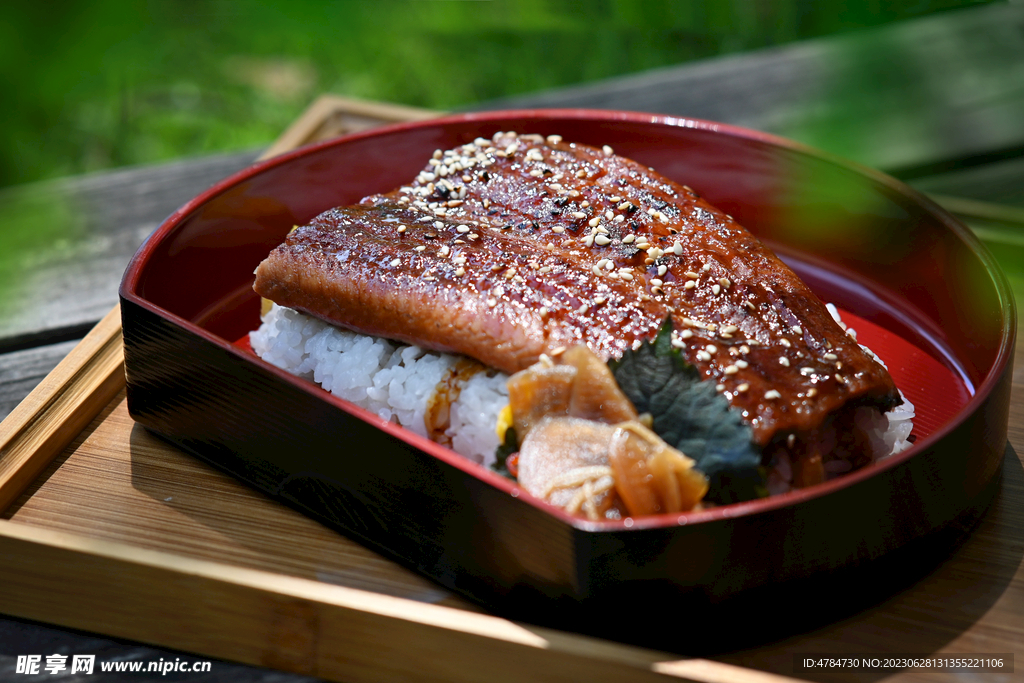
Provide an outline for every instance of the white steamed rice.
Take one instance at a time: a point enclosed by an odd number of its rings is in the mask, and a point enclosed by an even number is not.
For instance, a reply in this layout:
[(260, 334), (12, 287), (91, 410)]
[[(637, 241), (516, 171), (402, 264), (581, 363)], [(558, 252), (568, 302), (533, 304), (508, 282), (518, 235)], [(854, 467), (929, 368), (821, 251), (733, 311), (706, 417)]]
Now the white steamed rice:
[[(387, 420), (392, 421), (422, 436), (427, 436), (425, 417), (428, 405), (436, 387), (456, 365), (458, 357), (339, 329), (310, 316), (275, 305), (264, 317), (261, 327), (250, 334), (250, 342), (256, 354), (277, 367), (321, 385), (326, 390)], [(498, 439), (495, 430), (497, 415), (508, 402), (507, 375), (480, 372), (463, 382), (458, 398), (450, 405), (450, 424), (446, 434), (456, 452), (486, 466), (494, 462)]]
[[(455, 367), (458, 357), (339, 329), (312, 317), (275, 304), (264, 317), (261, 327), (250, 334), (251, 346), (261, 358), (293, 374), (315, 382), (332, 393), (422, 436), (428, 436), (425, 421), (426, 411), (436, 387)], [(461, 391), (450, 407), (450, 422), (445, 434), (455, 452), (485, 466), (492, 465), (499, 444), (495, 429), (498, 414), (508, 402), (507, 374), (480, 372), (461, 383)], [(913, 428), (914, 407), (901, 393), (902, 404), (884, 415), (872, 408), (859, 408), (854, 419), (871, 437), (876, 459), (889, 456), (911, 446), (907, 440)], [(769, 465), (768, 490), (775, 495), (789, 490), (793, 474), (788, 458), (783, 454)], [(825, 464), (827, 476), (838, 476), (851, 468), (845, 461), (833, 461)], [(843, 323), (834, 305), (827, 306), (834, 319), (856, 340), (856, 332)], [(882, 363), (867, 347), (862, 347)]]

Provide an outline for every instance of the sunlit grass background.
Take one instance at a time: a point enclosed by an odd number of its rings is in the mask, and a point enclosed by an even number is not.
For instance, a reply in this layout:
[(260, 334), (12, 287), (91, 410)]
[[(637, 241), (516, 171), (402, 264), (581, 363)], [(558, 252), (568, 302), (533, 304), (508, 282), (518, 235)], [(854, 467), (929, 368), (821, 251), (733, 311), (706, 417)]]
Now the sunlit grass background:
[[(445, 110), (512, 95), (564, 86), (817, 37), (833, 35), (976, 4), (984, 0), (708, 0), (704, 2), (657, 0), (532, 0), (477, 2), (398, 0), (313, 2), (309, 0), (59, 0), (4, 0), (0, 5), (0, 79), (4, 106), (0, 108), (0, 315), (14, 297), (5, 295), (40, 256), (82, 227), (80, 213), (63, 195), (26, 186), (37, 181), (119, 167), (220, 152), (255, 149), (268, 144), (321, 92)], [(819, 138), (859, 145), (857, 137), (826, 129)], [(805, 140), (816, 144), (813, 130), (807, 130)]]
[(648, 0), (434, 2), (389, 0), (357, 2), (198, 0), (134, 2), (117, 0), (43, 2), (6, 0), (0, 6), (0, 72), (6, 106), (0, 108), (0, 186), (114, 167), (263, 145), (274, 138), (317, 93), (327, 92), (439, 109), (467, 106), (477, 102), (872, 26), (980, 2), (974, 0), (722, 0), (703, 2)]

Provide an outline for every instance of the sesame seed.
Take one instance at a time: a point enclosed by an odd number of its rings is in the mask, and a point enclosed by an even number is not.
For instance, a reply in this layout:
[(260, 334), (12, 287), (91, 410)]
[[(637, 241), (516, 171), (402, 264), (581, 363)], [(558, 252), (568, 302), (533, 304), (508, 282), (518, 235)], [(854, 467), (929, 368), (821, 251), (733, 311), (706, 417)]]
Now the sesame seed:
[(393, 267), (399, 266), (401, 262), (400, 259), (396, 258), (389, 263)]
[(462, 233), (464, 234), (469, 232), (470, 230), (469, 226), (465, 225), (458, 225), (456, 229), (458, 233)]
[(492, 298), (487, 298), (487, 303), (488, 307), (492, 308), (496, 306), (497, 303), (496, 299)]
[(538, 169), (534, 169), (529, 172), (529, 175), (533, 177), (538, 178), (543, 176), (543, 171), (542, 171)]
[(546, 140), (549, 145), (555, 145), (561, 142), (563, 138), (559, 135), (548, 135)]
[(767, 399), (772, 400), (781, 398), (781, 394), (779, 391), (772, 389), (765, 393), (764, 397)]
[(614, 264), (611, 260), (607, 260), (605, 264), (605, 269), (609, 271), (614, 270)]
[(584, 243), (584, 244), (589, 247), (593, 245), (595, 239), (593, 235), (589, 235), (583, 239)]
[(586, 177), (587, 176), (587, 172), (581, 169), (576, 172), (575, 176), (581, 179)]
[(593, 304), (598, 305), (603, 304), (606, 300), (604, 297), (598, 296), (593, 299)]
[(688, 329), (683, 329), (679, 334), (680, 338), (687, 339), (692, 338), (693, 334), (692, 330)]
[(614, 222), (617, 223), (621, 223), (625, 221), (624, 216), (620, 215), (616, 215), (614, 218)]
[(596, 227), (600, 222), (600, 217), (595, 217), (588, 221), (588, 225), (591, 227)]
[(466, 258), (462, 256), (457, 256), (452, 259), (453, 263), (457, 265), (464, 265), (466, 262)]
[(662, 285), (663, 281), (659, 279), (655, 278), (650, 281), (651, 285), (657, 287)]
[(614, 153), (612, 148), (607, 145), (602, 146), (602, 150), (606, 156), (610, 156)]
[(653, 217), (657, 213), (655, 209), (651, 208), (650, 208), (645, 212), (649, 215)]
[(592, 269), (592, 273), (597, 276), (601, 276), (603, 273), (603, 271), (599, 264), (595, 264)]
[(471, 233), (467, 235), (468, 238), (474, 240), (479, 238), (479, 235), (476, 233)]
[(417, 246), (414, 251), (421, 252), (425, 251), (426, 247), (421, 245), (422, 246)]
[(589, 309), (589, 304), (585, 303), (584, 303), (577, 309), (577, 313), (582, 314), (586, 313)]
[(717, 347), (713, 345), (709, 344), (710, 345), (705, 346), (705, 349), (708, 353), (713, 354), (717, 353)]
[(618, 274), (620, 278), (629, 281), (633, 281), (633, 274), (627, 271), (620, 270)]
[(456, 269), (455, 274), (456, 276), (460, 277), (464, 275), (465, 275), (466, 270), (461, 266)]
[(552, 266), (542, 266), (538, 271), (539, 273), (544, 274), (548, 273), (552, 270)]
[(604, 268), (610, 261), (610, 260), (606, 258), (602, 258), (597, 262), (596, 267), (599, 268)]
[(705, 351), (699, 351), (696, 355), (697, 359), (701, 361), (707, 362), (711, 360), (711, 356)]
[(739, 385), (738, 385), (736, 389), (737, 394), (738, 393), (744, 393), (749, 390), (750, 386), (748, 383), (743, 383)]
[(669, 219), (665, 213), (659, 212), (661, 211), (657, 212), (657, 218), (663, 223), (668, 223)]
[(443, 257), (446, 256), (450, 253), (450, 249), (447, 245), (443, 245), (438, 252), (439, 256)]
[(702, 271), (707, 272), (711, 269), (711, 265), (707, 263), (705, 263), (702, 267)]
[(836, 361), (835, 364), (836, 369), (842, 369), (843, 365), (841, 361)]
[(780, 339), (780, 344), (786, 348), (791, 348), (792, 344), (791, 343), (788, 339), (784, 337)]
[(614, 272), (610, 272), (609, 274), (608, 272), (608, 277), (612, 279), (619, 279), (619, 277), (618, 273)]
[(686, 290), (692, 289), (696, 287), (696, 282), (692, 280), (687, 280), (684, 285), (684, 289), (688, 289)]
[(511, 279), (516, 273), (515, 269), (513, 268), (509, 268), (503, 275), (505, 279)]
[(802, 326), (798, 325), (794, 325), (792, 329), (796, 334), (801, 335), (803, 334)]
[(800, 370), (801, 375), (807, 376), (813, 374), (816, 370), (812, 367), (801, 367)]
[(673, 337), (671, 340), (671, 345), (676, 348), (680, 348), (681, 349), (686, 347), (685, 342), (677, 338)]
[(632, 234), (628, 235), (622, 239), (622, 243), (625, 244), (630, 244), (634, 242), (636, 238), (636, 236)]
[(685, 274), (688, 278), (694, 279), (698, 279), (700, 277), (698, 273), (691, 271), (686, 271)]
[(549, 313), (549, 309), (546, 307), (542, 307), (539, 309), (539, 313), (542, 318), (542, 319), (547, 317)]
[(595, 242), (600, 246), (608, 245), (612, 241), (608, 237), (603, 234), (598, 234), (595, 238)]
[(826, 353), (823, 357), (827, 360), (833, 361), (838, 359), (838, 356), (832, 353)]
[(571, 214), (573, 218), (580, 219), (586, 218), (586, 213), (577, 211)]
[(721, 289), (720, 285), (716, 284), (712, 286), (712, 291), (713, 295), (717, 295), (720, 293)]
[(585, 200), (580, 204), (581, 207), (586, 208), (590, 206), (590, 202)]
[(724, 368), (724, 374), (729, 375), (738, 373), (739, 369), (734, 363), (733, 365), (729, 365)]
[(734, 325), (728, 325), (724, 327), (723, 327), (722, 331), (728, 334), (732, 334), (738, 331), (738, 327)]
[(560, 226), (556, 226), (552, 228), (552, 232), (557, 233), (555, 234), (560, 234), (564, 233), (565, 229), (564, 227)]
[(729, 287), (731, 283), (729, 279), (724, 277), (719, 279), (719, 282), (723, 288), (727, 288)]
[(600, 225), (595, 228), (595, 232), (601, 233), (606, 235), (610, 234), (606, 227)]
[(745, 345), (741, 345), (739, 348), (740, 353), (743, 355), (749, 354), (750, 350), (749, 346)]
[(817, 389), (812, 387), (806, 392), (807, 397), (812, 398), (817, 394)]
[(779, 363), (782, 365), (786, 367), (790, 367), (790, 362), (788, 358), (784, 356), (779, 358)]
[(716, 391), (720, 393), (725, 391), (727, 385), (723, 384), (717, 384), (716, 387)]
[(399, 225), (397, 229), (398, 233), (403, 233), (407, 230), (407, 226), (403, 225)]
[(658, 268), (657, 272), (659, 276), (663, 276), (666, 274), (667, 270), (667, 266), (661, 264)]

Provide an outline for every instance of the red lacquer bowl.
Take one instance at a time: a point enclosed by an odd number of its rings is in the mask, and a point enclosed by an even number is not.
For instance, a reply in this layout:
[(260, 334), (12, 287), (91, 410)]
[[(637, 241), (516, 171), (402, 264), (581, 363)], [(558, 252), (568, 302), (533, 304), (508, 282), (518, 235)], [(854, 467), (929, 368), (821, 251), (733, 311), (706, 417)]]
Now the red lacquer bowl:
[[(1015, 310), (1005, 279), (984, 247), (949, 214), (894, 179), (772, 136), (709, 122), (630, 113), (568, 110), (472, 114), (395, 126), (315, 145), (254, 166), (220, 183), (178, 210), (147, 240), (128, 267), (121, 290), (129, 410), (134, 419), (168, 440), (333, 527), (509, 616), (631, 638), (616, 629), (643, 605), (685, 610), (689, 648), (715, 623), (728, 623), (746, 610), (823, 587), (823, 575), (841, 570), (851, 582), (882, 565), (877, 558), (903, 557), (980, 513), (991, 496), (1006, 442)], [(847, 311), (862, 340), (887, 360), (897, 384), (918, 407), (913, 448), (844, 477), (782, 496), (684, 514), (597, 523), (571, 517), (527, 495), (512, 482), (257, 359), (233, 343), (258, 326), (259, 301), (251, 288), (254, 268), (291, 228), (326, 210), (408, 182), (434, 150), (452, 147), (501, 130), (562, 135), (568, 140), (612, 148), (699, 192), (775, 248), (820, 297)]]

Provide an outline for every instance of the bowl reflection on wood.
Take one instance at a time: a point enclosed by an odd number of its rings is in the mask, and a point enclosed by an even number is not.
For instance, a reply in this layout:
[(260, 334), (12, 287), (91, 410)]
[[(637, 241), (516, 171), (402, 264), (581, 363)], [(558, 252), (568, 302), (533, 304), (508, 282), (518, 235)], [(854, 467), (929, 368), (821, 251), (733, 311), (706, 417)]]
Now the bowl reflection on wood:
[[(696, 622), (724, 599), (871, 561), (983, 510), (1005, 449), (1015, 314), (1006, 281), (974, 236), (948, 214), (893, 179), (771, 136), (717, 124), (639, 114), (575, 111), (490, 112), (394, 126), (313, 146), (264, 162), (220, 183), (173, 214), (140, 249), (125, 274), (121, 289), (129, 409), (134, 419), (175, 444), (276, 497), (490, 607), (523, 619), (540, 612), (581, 623), (596, 616), (630, 613), (638, 604), (683, 605)], [(845, 477), (782, 496), (702, 511), (622, 521), (591, 522), (567, 515), (530, 497), (507, 480), (263, 362), (231, 343), (258, 326), (259, 301), (251, 289), (253, 269), (295, 224), (303, 224), (322, 211), (399, 185), (414, 177), (430, 154), (501, 130), (562, 135), (569, 140), (613, 148), (696, 190), (775, 248), (820, 296), (901, 337), (943, 367), (954, 386), (949, 413), (909, 450)]]

